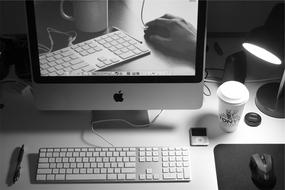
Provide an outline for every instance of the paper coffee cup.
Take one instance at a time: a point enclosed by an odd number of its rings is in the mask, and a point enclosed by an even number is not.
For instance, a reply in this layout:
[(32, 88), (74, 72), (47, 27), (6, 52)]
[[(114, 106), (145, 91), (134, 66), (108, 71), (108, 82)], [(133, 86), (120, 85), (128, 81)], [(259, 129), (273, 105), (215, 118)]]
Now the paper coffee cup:
[(218, 110), (219, 124), (221, 129), (226, 132), (234, 132), (237, 128), (243, 112), (244, 107), (247, 102), (249, 98), (249, 94), (248, 90), (245, 85), (239, 82), (235, 81), (227, 81), (220, 86), (217, 91), (217, 95), (219, 100)]

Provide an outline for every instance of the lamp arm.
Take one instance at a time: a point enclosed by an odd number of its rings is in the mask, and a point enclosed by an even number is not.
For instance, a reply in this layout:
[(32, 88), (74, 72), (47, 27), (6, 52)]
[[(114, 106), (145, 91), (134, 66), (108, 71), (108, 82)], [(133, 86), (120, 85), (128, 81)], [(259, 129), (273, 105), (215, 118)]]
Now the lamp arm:
[(277, 95), (277, 103), (279, 99), (282, 92), (284, 88), (285, 78), (285, 69), (284, 69), (281, 81), (279, 87)]

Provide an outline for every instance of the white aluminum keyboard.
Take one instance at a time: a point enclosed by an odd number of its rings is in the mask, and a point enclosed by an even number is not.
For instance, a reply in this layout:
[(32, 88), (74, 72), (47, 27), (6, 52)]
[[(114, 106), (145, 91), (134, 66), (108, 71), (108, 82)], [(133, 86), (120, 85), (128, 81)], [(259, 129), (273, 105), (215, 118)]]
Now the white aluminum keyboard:
[(36, 177), (36, 181), (40, 183), (59, 183), (82, 182), (98, 183), (131, 182), (189, 182), (191, 179), (191, 174), (188, 148), (184, 147), (116, 147), (94, 148), (85, 147), (75, 148), (66, 147), (62, 148), (43, 148), (39, 149), (39, 154)]
[(94, 72), (107, 68), (116, 64), (126, 62), (148, 54), (150, 53), (150, 50), (133, 38), (123, 32), (119, 30), (96, 38), (73, 45), (47, 54), (40, 55), (40, 70), (41, 76), (78, 76), (87, 75), (89, 76), (94, 74)]

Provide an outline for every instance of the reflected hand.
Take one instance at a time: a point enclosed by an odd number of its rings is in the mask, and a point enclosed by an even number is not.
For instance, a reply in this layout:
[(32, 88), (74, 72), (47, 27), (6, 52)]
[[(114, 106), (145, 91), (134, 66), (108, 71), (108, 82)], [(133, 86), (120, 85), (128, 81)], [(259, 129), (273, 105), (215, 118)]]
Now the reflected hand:
[(191, 52), (194, 52), (196, 48), (196, 30), (193, 25), (187, 22), (183, 19), (169, 14), (168, 14), (149, 22), (146, 24), (147, 28), (145, 32), (145, 36), (149, 41), (158, 46), (163, 48), (177, 53), (181, 53), (185, 55), (191, 54)]

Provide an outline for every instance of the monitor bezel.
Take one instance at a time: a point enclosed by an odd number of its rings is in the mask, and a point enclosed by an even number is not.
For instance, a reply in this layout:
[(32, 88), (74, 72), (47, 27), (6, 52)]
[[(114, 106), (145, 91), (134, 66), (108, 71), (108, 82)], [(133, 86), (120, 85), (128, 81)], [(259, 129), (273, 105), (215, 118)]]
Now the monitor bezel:
[(26, 0), (26, 10), (28, 30), (28, 36), (30, 59), (32, 71), (33, 81), (37, 83), (197, 83), (201, 82), (203, 78), (203, 74), (205, 47), (206, 32), (207, 8), (207, 0), (198, 0), (198, 14), (197, 31), (196, 54), (195, 59), (196, 63), (195, 68), (195, 75), (191, 76), (178, 76), (180, 75), (170, 76), (67, 76), (41, 76), (40, 72), (37, 42), (37, 35), (36, 26), (34, 5), (34, 1), (30, 0)]

